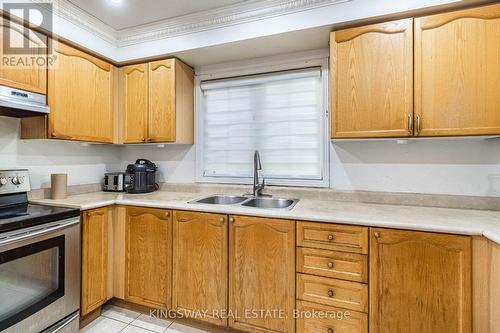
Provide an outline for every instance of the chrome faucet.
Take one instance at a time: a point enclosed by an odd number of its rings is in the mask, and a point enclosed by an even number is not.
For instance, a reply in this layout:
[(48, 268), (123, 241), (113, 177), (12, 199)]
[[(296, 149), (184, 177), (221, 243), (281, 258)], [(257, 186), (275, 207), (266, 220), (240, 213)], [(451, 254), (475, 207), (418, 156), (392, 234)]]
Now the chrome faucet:
[(254, 153), (254, 171), (253, 192), (253, 196), (257, 197), (260, 196), (264, 196), (262, 193), (265, 187), (265, 180), (266, 179), (262, 178), (262, 183), (259, 183), (259, 171), (262, 170), (262, 166), (260, 158), (260, 154), (258, 150), (257, 149)]

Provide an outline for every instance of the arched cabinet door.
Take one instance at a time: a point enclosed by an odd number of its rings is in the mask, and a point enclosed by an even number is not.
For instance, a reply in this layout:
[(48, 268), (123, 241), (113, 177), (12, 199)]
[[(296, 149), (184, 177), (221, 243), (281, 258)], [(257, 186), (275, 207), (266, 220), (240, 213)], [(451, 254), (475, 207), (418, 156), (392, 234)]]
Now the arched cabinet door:
[(330, 44), (330, 51), (332, 131), (332, 138), (394, 137), (413, 136), (413, 18), (401, 20), (336, 31), (331, 33)]
[(497, 90), (500, 84), (500, 4), (492, 5), (434, 15), (415, 19), (415, 102), (416, 136), (493, 135), (500, 134), (500, 95)]
[[(28, 54), (8, 54), (4, 47), (4, 40), (0, 40), (0, 59), (9, 60), (6, 66), (3, 60), (0, 66), (0, 84), (14, 88), (30, 91), (42, 94), (46, 94), (47, 88), (47, 37), (40, 35), (29, 29), (26, 29), (20, 25), (0, 17), (0, 31), (4, 37), (10, 35), (10, 45), (30, 45), (34, 50)], [(25, 61), (34, 56), (37, 59), (34, 65)]]
[(148, 63), (126, 66), (120, 69), (121, 91), (121, 100), (122, 137), (123, 143), (142, 143), (147, 141), (148, 113)]

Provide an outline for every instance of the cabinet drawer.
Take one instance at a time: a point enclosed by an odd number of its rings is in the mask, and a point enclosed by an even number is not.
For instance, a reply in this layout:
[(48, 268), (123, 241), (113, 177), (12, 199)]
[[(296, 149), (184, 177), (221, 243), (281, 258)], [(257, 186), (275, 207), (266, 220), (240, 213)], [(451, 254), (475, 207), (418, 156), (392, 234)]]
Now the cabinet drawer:
[(368, 258), (366, 255), (347, 253), (317, 249), (303, 248), (297, 248), (296, 254), (297, 256), (297, 271), (303, 273), (327, 277), (366, 283), (368, 282)]
[(298, 222), (297, 233), (297, 245), (303, 247), (308, 247), (354, 253), (368, 254), (368, 228), (362, 227), (348, 226), (322, 223), (308, 222)]
[[(301, 301), (297, 301), (298, 317), (296, 320), (296, 333), (335, 333), (339, 332), (346, 333), (368, 333), (368, 316), (367, 314), (336, 308)], [(312, 316), (313, 313), (317, 314), (316, 316)]]
[(321, 277), (302, 274), (297, 274), (297, 299), (327, 305), (363, 312), (368, 312), (368, 285), (359, 283)]

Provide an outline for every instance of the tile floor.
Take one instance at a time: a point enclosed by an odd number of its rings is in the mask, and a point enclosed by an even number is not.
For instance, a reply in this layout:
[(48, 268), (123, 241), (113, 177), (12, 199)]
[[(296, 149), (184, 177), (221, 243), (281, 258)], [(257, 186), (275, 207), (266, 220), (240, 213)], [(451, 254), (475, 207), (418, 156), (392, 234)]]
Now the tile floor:
[(82, 333), (152, 333), (210, 333), (208, 332), (171, 321), (154, 318), (152, 318), (148, 315), (111, 305), (106, 305), (102, 311), (101, 316), (85, 327), (79, 332)]

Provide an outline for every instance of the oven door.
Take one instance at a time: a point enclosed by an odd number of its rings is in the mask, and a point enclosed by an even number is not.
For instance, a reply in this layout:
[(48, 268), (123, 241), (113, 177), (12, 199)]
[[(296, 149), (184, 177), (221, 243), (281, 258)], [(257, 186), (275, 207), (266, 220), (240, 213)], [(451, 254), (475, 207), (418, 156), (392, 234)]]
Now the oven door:
[(63, 319), (79, 309), (80, 297), (80, 219), (76, 218), (55, 222), (32, 228), (19, 230), (6, 235), (2, 233), (0, 241), (0, 331), (11, 332), (39, 332)]

